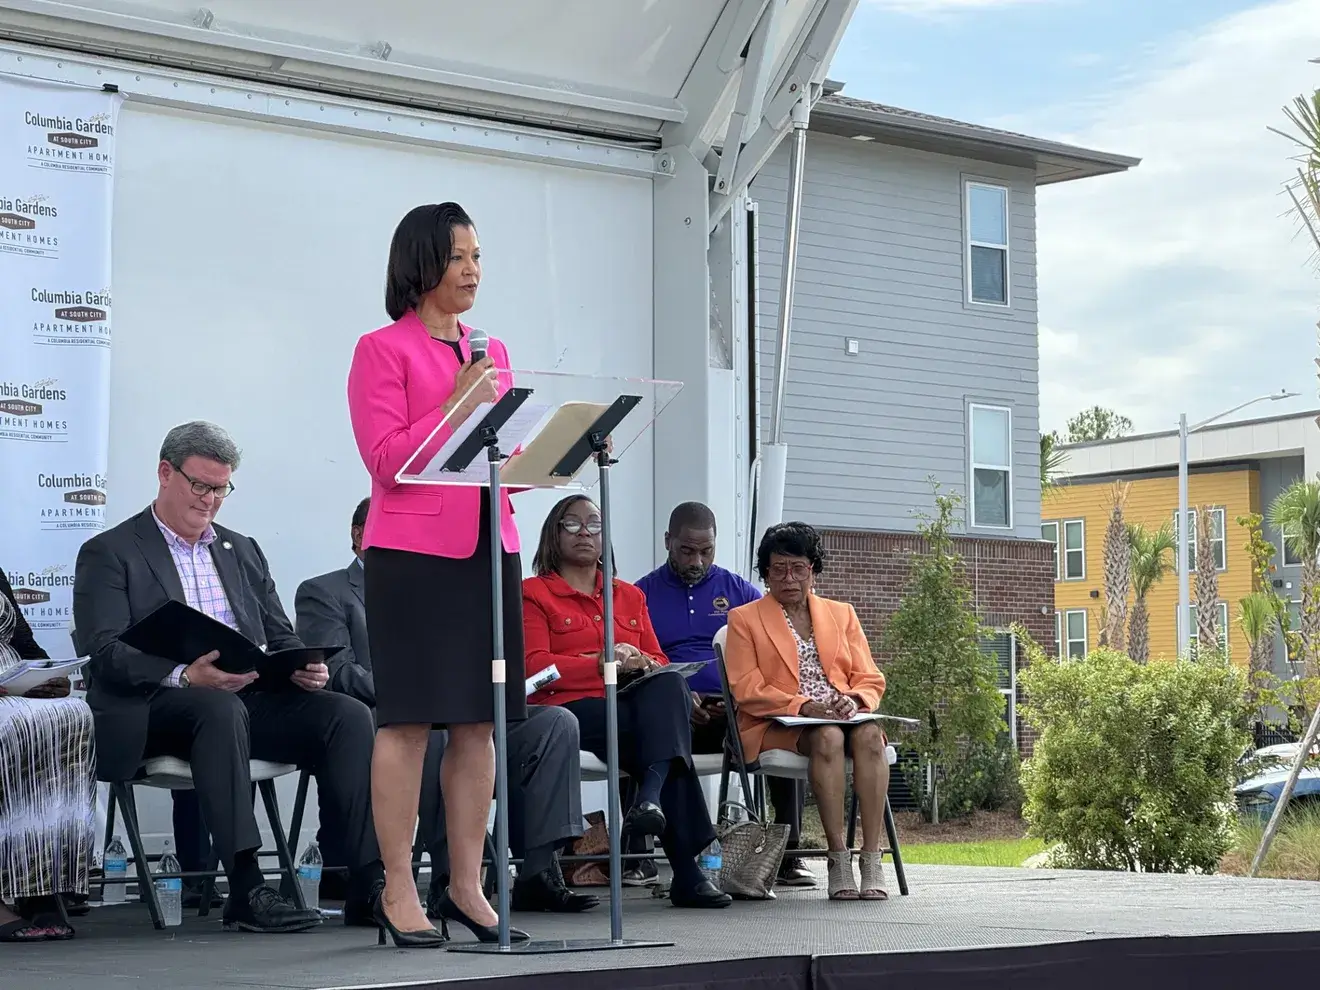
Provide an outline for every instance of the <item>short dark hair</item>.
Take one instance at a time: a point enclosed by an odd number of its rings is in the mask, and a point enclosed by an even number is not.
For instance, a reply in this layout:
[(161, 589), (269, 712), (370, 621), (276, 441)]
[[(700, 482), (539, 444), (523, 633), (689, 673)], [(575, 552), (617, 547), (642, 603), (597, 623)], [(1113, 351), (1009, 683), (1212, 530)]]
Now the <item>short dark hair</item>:
[[(588, 494), (578, 493), (564, 498), (551, 509), (543, 524), (537, 549), (532, 564), (534, 574), (543, 577), (553, 573), (558, 573), (561, 563), (559, 544), (560, 524), (571, 506), (582, 501), (592, 501)], [(610, 548), (612, 567), (617, 578), (617, 567), (613, 565), (614, 555)]]
[(763, 583), (768, 578), (772, 554), (806, 558), (810, 563), (814, 574), (822, 573), (826, 555), (823, 541), (818, 531), (805, 522), (793, 521), (771, 526), (764, 534), (757, 549), (756, 562), (758, 574)]
[(439, 285), (448, 265), (453, 246), (453, 227), (474, 227), (471, 218), (459, 204), (452, 202), (417, 206), (407, 213), (397, 226), (391, 242), (386, 275), (385, 308), (391, 320), (397, 321), (418, 305), (422, 297)]
[(668, 534), (675, 536), (684, 528), (696, 530), (716, 530), (716, 519), (712, 510), (702, 502), (689, 501), (678, 504), (672, 511), (668, 523)]
[(358, 528), (364, 527), (369, 510), (371, 499), (368, 497), (362, 500), (357, 506), (352, 516), (351, 527)]

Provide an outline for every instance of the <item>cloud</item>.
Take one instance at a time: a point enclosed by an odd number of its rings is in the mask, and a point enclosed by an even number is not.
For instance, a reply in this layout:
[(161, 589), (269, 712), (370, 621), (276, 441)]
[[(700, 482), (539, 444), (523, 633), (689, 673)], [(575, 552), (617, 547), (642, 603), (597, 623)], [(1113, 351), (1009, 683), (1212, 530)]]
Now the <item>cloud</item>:
[(1320, 281), (1311, 265), (1313, 250), (1300, 236), (1281, 188), (1293, 169), (1289, 142), (1265, 128), (1287, 126), (1280, 109), (1297, 95), (1320, 87), (1320, 68), (1308, 61), (1320, 54), (1320, 0), (1279, 0), (1230, 16), (1150, 49), (1110, 90), (1080, 105), (1051, 108), (997, 123), (1091, 147), (1140, 156), (1144, 163), (1130, 173), (1043, 188), (1038, 193), (1042, 422), (1047, 430), (1093, 402), (1112, 406), (1132, 418), (1140, 431), (1169, 428), (1182, 410), (1197, 419), (1282, 387), (1303, 393), (1297, 401), (1253, 408), (1243, 416), (1294, 411), (1319, 405), (1315, 389), (1316, 318), (1320, 313)]
[(996, 8), (1053, 2), (1059, 0), (863, 0), (870, 5), (883, 9), (905, 14), (939, 16)]

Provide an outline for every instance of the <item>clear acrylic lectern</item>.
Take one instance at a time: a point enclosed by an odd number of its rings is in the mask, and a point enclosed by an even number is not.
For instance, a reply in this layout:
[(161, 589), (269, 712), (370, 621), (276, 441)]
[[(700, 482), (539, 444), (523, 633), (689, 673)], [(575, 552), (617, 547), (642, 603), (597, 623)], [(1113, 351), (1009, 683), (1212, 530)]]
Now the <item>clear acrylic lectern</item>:
[[(532, 940), (514, 943), (510, 937), (506, 677), (501, 586), (500, 489), (599, 489), (596, 496), (602, 519), (602, 546), (611, 547), (610, 472), (682, 388), (681, 383), (542, 372), (503, 372), (499, 377), (504, 392), (495, 403), (480, 403), (464, 414), (465, 402), (480, 383), (475, 383), (422, 443), (395, 477), (398, 484), (487, 486), (492, 560), (494, 737), (496, 753), (494, 866), (498, 893), (499, 943), (464, 943), (449, 946), (450, 951), (532, 954), (673, 945), (669, 942), (624, 940), (622, 933), (621, 839), (622, 821), (619, 792), (617, 697), (618, 663), (605, 663), (610, 904), (610, 939)], [(603, 595), (605, 657), (614, 657), (613, 598)], [(613, 556), (607, 552), (602, 555), (603, 587), (613, 587)], [(596, 472), (583, 470), (594, 460)]]

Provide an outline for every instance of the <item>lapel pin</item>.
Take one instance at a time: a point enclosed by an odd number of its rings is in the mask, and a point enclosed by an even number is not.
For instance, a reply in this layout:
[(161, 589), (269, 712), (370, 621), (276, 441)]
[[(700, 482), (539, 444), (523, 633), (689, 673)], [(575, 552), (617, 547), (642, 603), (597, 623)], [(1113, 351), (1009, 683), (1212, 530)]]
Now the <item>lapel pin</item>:
[(228, 541), (224, 541), (222, 544), (222, 547), (227, 550), (232, 550), (232, 543)]

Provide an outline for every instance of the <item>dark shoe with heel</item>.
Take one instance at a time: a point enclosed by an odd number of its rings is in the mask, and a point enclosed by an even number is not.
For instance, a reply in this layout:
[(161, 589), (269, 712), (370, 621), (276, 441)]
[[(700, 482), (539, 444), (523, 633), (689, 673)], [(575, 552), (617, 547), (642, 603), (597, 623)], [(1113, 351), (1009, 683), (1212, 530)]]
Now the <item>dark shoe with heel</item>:
[(391, 922), (385, 913), (383, 905), (383, 885), (372, 902), (372, 915), (378, 930), (377, 946), (385, 946), (387, 931), (397, 948), (436, 948), (448, 941), (447, 933), (433, 928), (427, 928), (411, 931), (401, 931)]
[(732, 903), (732, 897), (721, 890), (708, 880), (704, 879), (691, 889), (681, 889), (674, 885), (670, 891), (670, 900), (673, 907), (686, 908), (726, 908)]
[(624, 824), (624, 833), (630, 837), (648, 836), (658, 838), (664, 835), (667, 824), (666, 818), (662, 810), (657, 804), (647, 801), (638, 801), (626, 814)]
[[(439, 901), (438, 909), (442, 922), (442, 930), (447, 934), (448, 927), (447, 922), (452, 921), (466, 928), (482, 943), (497, 943), (499, 939), (499, 926), (486, 926), (478, 924), (456, 905), (447, 888)], [(530, 936), (526, 932), (510, 927), (510, 942), (530, 941)]]

